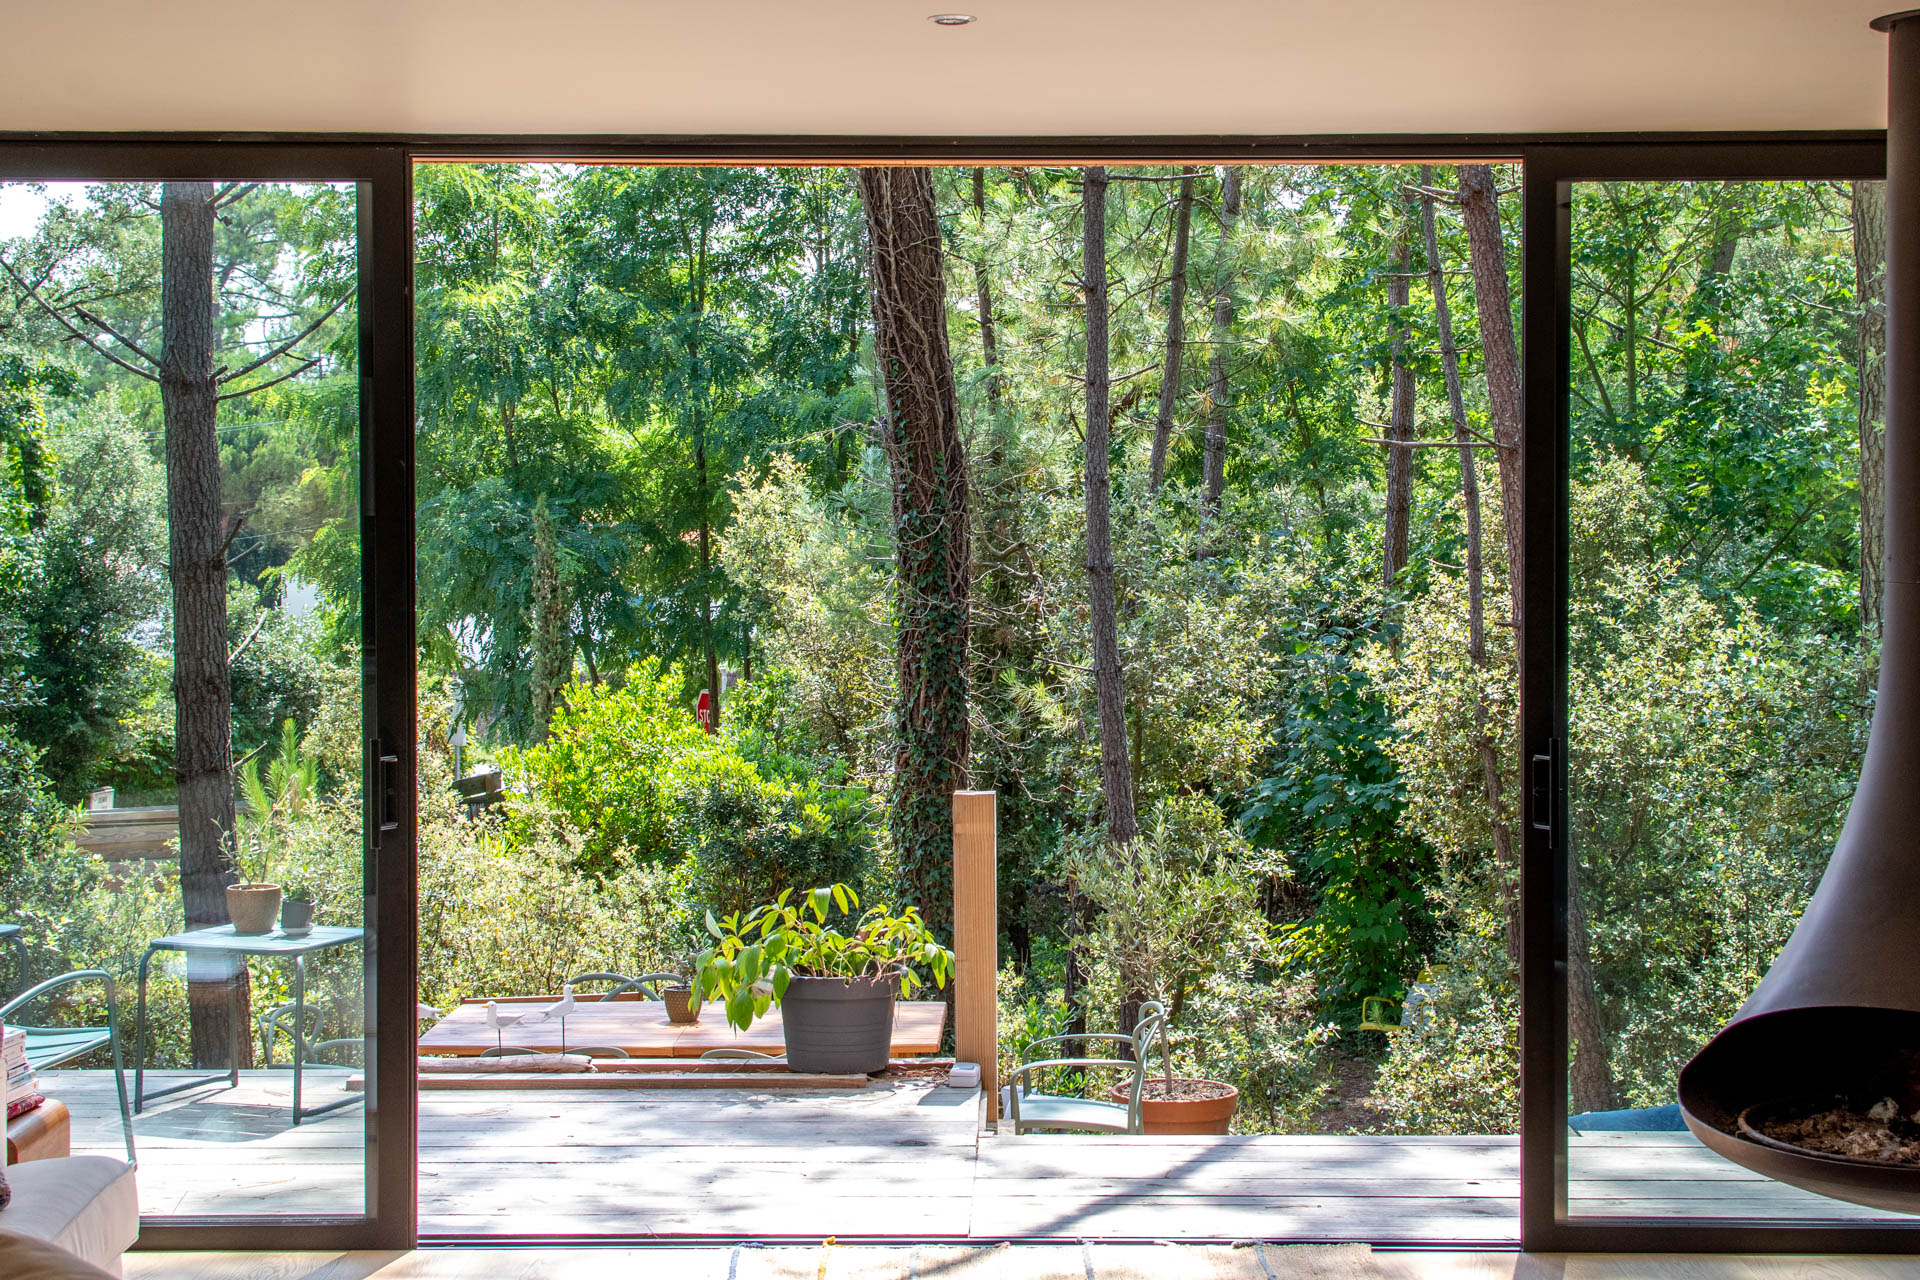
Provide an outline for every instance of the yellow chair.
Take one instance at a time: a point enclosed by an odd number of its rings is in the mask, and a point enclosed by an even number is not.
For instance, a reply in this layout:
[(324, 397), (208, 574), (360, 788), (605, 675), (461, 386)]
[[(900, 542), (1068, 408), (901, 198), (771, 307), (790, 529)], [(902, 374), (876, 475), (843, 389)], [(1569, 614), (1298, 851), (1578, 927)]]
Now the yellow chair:
[(1370, 996), (1363, 999), (1359, 1029), (1393, 1034), (1404, 1030), (1398, 1021), (1389, 1021), (1389, 1011), (1396, 1007), (1398, 1002), (1384, 996)]

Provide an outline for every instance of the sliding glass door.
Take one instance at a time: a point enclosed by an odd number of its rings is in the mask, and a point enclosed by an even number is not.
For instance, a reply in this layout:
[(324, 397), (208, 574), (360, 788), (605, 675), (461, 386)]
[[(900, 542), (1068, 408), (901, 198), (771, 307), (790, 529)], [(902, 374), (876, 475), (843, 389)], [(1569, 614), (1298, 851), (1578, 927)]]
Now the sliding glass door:
[[(405, 173), (395, 154), (363, 150), (133, 147), (0, 150), (0, 557), (6, 564), (0, 604), (0, 779), (16, 809), (0, 842), (0, 922), (8, 926), (5, 1022), (24, 1027), (27, 1071), (13, 1082), (49, 1129), (66, 1128), (72, 1150), (135, 1159), (146, 1241), (238, 1242), (236, 1222), (300, 1220), (303, 1241), (373, 1243), (411, 1234), (411, 1078), (383, 1079), (376, 1051), (386, 1005), (410, 1015), (411, 924), (394, 931), (380, 911), (410, 866), (410, 556), (369, 556), (367, 547), (406, 546), (411, 503), (380, 500), (403, 491), (406, 440)], [(377, 285), (383, 257), (401, 273)]]

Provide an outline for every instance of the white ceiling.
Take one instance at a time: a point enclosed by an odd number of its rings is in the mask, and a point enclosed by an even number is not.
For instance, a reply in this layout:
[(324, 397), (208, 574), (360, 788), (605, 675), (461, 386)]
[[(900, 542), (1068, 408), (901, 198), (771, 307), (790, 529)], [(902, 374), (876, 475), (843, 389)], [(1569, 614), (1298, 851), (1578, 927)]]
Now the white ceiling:
[[(1885, 41), (1866, 22), (1902, 0), (1022, 0), (338, 0), (303, 4), (226, 0), (0, 0), (9, 56), (0, 84), (0, 130), (269, 130), (437, 133), (1113, 134), (1490, 133), (1878, 128), (1884, 125)], [(977, 13), (969, 27), (936, 28), (926, 15), (944, 7)]]

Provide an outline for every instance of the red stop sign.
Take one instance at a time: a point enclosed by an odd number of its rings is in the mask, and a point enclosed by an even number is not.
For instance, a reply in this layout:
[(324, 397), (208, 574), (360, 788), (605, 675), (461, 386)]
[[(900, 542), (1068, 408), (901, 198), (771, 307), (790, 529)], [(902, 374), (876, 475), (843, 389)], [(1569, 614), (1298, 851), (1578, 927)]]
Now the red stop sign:
[(712, 704), (710, 690), (702, 689), (698, 696), (696, 704), (696, 716), (704, 729), (709, 733), (713, 733), (712, 714)]

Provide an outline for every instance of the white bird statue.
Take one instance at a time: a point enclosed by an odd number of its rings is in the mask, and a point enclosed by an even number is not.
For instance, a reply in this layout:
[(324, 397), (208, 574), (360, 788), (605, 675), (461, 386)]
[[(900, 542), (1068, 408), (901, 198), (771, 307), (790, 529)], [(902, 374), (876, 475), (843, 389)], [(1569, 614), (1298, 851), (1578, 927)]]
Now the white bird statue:
[(497, 1002), (490, 999), (486, 1005), (485, 1025), (496, 1032), (496, 1046), (498, 1050), (504, 1048), (504, 1030), (517, 1025), (523, 1020), (518, 1017), (503, 1017)]
[(541, 1025), (556, 1019), (560, 1022), (560, 1048), (563, 1053), (566, 1047), (565, 1019), (575, 1011), (576, 1004), (573, 984), (564, 984), (562, 997), (554, 1004), (527, 1016), (520, 1021), (525, 1025)]

